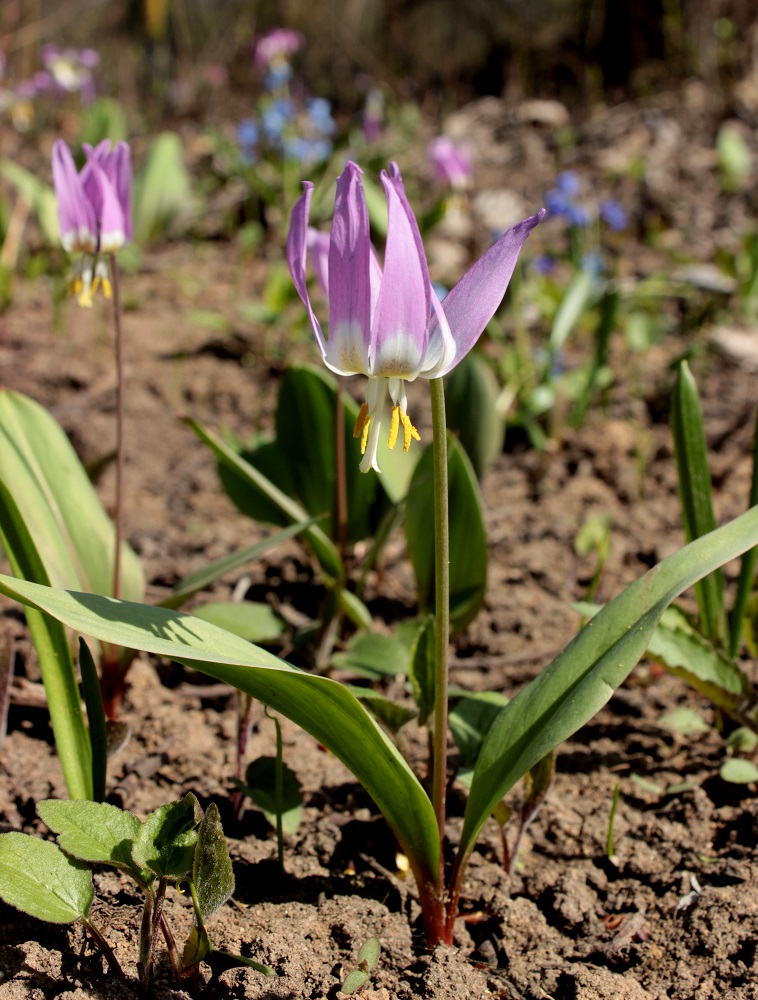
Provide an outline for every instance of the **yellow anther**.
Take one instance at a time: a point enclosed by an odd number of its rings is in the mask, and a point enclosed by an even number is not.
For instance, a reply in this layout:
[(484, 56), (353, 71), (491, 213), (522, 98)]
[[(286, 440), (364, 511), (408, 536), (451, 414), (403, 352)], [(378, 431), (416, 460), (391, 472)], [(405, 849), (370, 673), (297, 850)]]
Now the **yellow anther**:
[(368, 440), (370, 421), (371, 423), (371, 418), (369, 415), (365, 420), (362, 431), (361, 442), (361, 455), (365, 454), (366, 449)]
[(368, 404), (364, 402), (361, 407), (356, 421), (352, 437), (357, 438), (361, 436), (367, 424), (369, 412)]
[(403, 451), (406, 452), (409, 450), (411, 439), (415, 439), (416, 441), (420, 441), (420, 436), (416, 428), (412, 424), (409, 417), (403, 413), (402, 418), (404, 437)]
[(90, 308), (92, 307), (92, 299), (91, 295), (92, 289), (82, 282), (78, 297), (78, 302), (81, 307)]
[(100, 277), (96, 272), (92, 283), (91, 292), (94, 296), (96, 293), (102, 279)]
[(106, 278), (102, 278), (101, 281), (104, 295), (107, 299), (111, 299), (112, 295), (112, 289), (110, 281)]
[(400, 407), (396, 405), (392, 407), (392, 413), (390, 431), (388, 441), (388, 448), (393, 449), (396, 443), (399, 431), (400, 417)]

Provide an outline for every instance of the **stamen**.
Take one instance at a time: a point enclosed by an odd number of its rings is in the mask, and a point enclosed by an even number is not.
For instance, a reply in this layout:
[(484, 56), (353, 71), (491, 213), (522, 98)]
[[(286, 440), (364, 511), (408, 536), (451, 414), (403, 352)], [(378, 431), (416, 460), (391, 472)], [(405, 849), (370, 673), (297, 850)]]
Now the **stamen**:
[(403, 413), (402, 418), (404, 437), (403, 451), (406, 452), (409, 450), (411, 439), (415, 439), (416, 441), (420, 441), (420, 436), (416, 428), (412, 424), (407, 414)]
[(371, 420), (371, 416), (368, 416), (365, 421), (363, 426), (361, 438), (361, 454), (364, 455), (366, 451)]
[(112, 295), (112, 289), (111, 285), (110, 280), (106, 278), (102, 278), (101, 281), (102, 286), (104, 295), (107, 299), (111, 299)]
[[(364, 402), (361, 407), (356, 421), (353, 433), (353, 438), (358, 438), (363, 434), (365, 438), (365, 430), (367, 423), (369, 412), (368, 404)], [(366, 450), (364, 445), (362, 450)]]
[(396, 443), (399, 431), (400, 417), (400, 407), (395, 404), (392, 409), (391, 423), (388, 444), (389, 449), (393, 449)]

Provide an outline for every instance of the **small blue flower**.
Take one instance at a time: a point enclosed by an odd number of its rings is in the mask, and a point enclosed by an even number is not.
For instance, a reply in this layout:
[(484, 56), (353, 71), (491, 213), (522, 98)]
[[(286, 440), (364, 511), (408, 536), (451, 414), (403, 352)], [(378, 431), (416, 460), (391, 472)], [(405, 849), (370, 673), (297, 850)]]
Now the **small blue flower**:
[(581, 265), (581, 269), (596, 279), (600, 277), (604, 269), (602, 257), (600, 251), (593, 251), (588, 253), (582, 258)]
[(580, 189), (580, 181), (578, 175), (572, 171), (564, 171), (557, 176), (556, 181), (556, 188), (569, 199), (576, 197), (579, 193)]
[(585, 207), (579, 204), (573, 203), (569, 203), (567, 209), (566, 216), (570, 224), (581, 228), (585, 228), (589, 225), (590, 219), (589, 213)]
[(306, 101), (306, 106), (311, 122), (316, 130), (324, 136), (332, 136), (336, 130), (336, 124), (331, 113), (331, 105), (329, 101), (323, 98), (314, 97), (310, 98)]
[(256, 149), (259, 139), (260, 132), (258, 123), (251, 117), (242, 121), (237, 128), (237, 139), (240, 149), (240, 154), (243, 162), (252, 163), (256, 160)]
[(628, 226), (628, 216), (620, 203), (614, 200), (605, 200), (600, 207), (600, 217), (613, 232), (623, 232)]
[(294, 108), (290, 100), (281, 99), (273, 101), (264, 108), (262, 115), (262, 129), (266, 138), (271, 142), (281, 139), (283, 131), (293, 118)]
[(286, 84), (291, 78), (293, 74), (292, 66), (288, 62), (282, 61), (272, 65), (267, 72), (264, 79), (264, 86), (269, 92), (274, 93)]
[(542, 254), (535, 257), (532, 261), (532, 266), (539, 274), (546, 275), (550, 274), (556, 268), (556, 260), (551, 256)]
[(545, 199), (545, 205), (550, 216), (563, 217), (568, 216), (570, 206), (570, 202), (562, 192), (556, 187), (547, 192)]

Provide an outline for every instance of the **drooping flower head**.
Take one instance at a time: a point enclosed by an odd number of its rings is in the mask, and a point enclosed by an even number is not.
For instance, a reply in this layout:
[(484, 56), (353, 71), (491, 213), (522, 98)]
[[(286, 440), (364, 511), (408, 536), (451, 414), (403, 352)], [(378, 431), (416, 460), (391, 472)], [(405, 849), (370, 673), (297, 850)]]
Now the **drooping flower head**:
[[(378, 470), (377, 447), (388, 394), (391, 402), (389, 446), (393, 448), (402, 426), (405, 451), (419, 435), (407, 414), (406, 383), (421, 377), (429, 379), (447, 375), (474, 345), (501, 302), (525, 239), (544, 214), (544, 210), (513, 227), (477, 261), (445, 298), (443, 307), (432, 287), (417, 222), (406, 196), (400, 172), (395, 162), (381, 176), (388, 203), (388, 225), (383, 268), (370, 242), (368, 213), (359, 166), (349, 161), (337, 182), (334, 215), (328, 249), (324, 236), (308, 229), (308, 217), (313, 184), (304, 182), (305, 191), (293, 209), (287, 244), (287, 257), (295, 286), (307, 309), (316, 340), (327, 367), (340, 375), (363, 374), (369, 377), (367, 397), (358, 417), (354, 435), (361, 438), (361, 471)], [(326, 337), (311, 305), (306, 282), (306, 258), (310, 247), (320, 282), (329, 296), (329, 335)]]
[(80, 302), (84, 305), (91, 305), (91, 295), (101, 280), (108, 296), (107, 269), (99, 255), (115, 253), (133, 238), (130, 207), (132, 174), (130, 149), (127, 143), (119, 142), (113, 148), (107, 139), (94, 148), (85, 144), (86, 164), (78, 173), (70, 151), (62, 140), (57, 140), (53, 147), (52, 162), (54, 186), (57, 198), (61, 241), (67, 252), (81, 252), (94, 258), (81, 269), (77, 281)]

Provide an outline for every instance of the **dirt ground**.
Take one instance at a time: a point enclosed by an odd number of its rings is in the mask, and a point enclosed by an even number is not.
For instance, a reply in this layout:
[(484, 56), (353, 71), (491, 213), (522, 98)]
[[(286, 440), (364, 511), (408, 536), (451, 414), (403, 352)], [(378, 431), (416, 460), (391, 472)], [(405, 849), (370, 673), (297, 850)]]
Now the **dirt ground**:
[[(558, 752), (556, 784), (526, 836), (517, 872), (505, 875), (496, 825), (486, 827), (465, 882), (454, 946), (426, 953), (413, 885), (396, 879), (393, 838), (372, 803), (341, 765), (295, 728), (285, 723), (285, 759), (303, 784), (304, 823), (286, 843), (285, 876), (277, 869), (274, 833), (255, 808), (236, 821), (229, 802), (234, 763), (236, 703), (234, 694), (166, 663), (139, 658), (132, 669), (125, 713), (133, 737), (110, 765), (107, 800), (142, 814), (189, 791), (220, 806), (238, 881), (234, 901), (214, 917), (209, 929), (216, 945), (273, 966), (276, 979), (238, 970), (222, 974), (214, 996), (269, 1000), (334, 998), (363, 941), (376, 935), (383, 953), (363, 998), (484, 998), (577, 1000), (753, 1000), (758, 997), (756, 954), (758, 935), (758, 803), (753, 786), (727, 785), (718, 775), (725, 742), (714, 726), (694, 738), (673, 734), (659, 720), (677, 706), (691, 706), (710, 721), (712, 709), (678, 682), (643, 665), (595, 718)], [(610, 514), (614, 543), (597, 598), (605, 600), (683, 543), (666, 402), (679, 342), (632, 359), (619, 346), (606, 407), (542, 455), (515, 442), (482, 481), (492, 558), (486, 609), (454, 645), (451, 681), (466, 688), (513, 693), (545, 666), (574, 634), (579, 620), (569, 604), (584, 597), (595, 565), (574, 554), (575, 534), (591, 512)], [(266, 274), (263, 265), (239, 260), (222, 244), (183, 245), (150, 254), (127, 284), (127, 535), (144, 563), (150, 596), (157, 597), (192, 569), (254, 541), (261, 530), (236, 512), (219, 487), (213, 461), (175, 416), (180, 410), (242, 434), (271, 425), (278, 370), (271, 357), (317, 358), (312, 343), (285, 344), (280, 334), (250, 325), (222, 334), (190, 319), (191, 309), (215, 309), (232, 317), (235, 300), (254, 297)], [(0, 319), (0, 371), (4, 386), (27, 393), (51, 409), (87, 462), (113, 448), (114, 386), (108, 312), (102, 301), (88, 313), (69, 300), (56, 317), (49, 282), (17, 283), (13, 305)], [(96, 874), (98, 900), (92, 913), (133, 983), (116, 984), (78, 928), (44, 925), (0, 904), (0, 1000), (23, 998), (135, 997), (139, 900), (127, 881), (106, 871)], [(44, 708), (31, 706), (39, 675), (19, 608), (3, 603), (2, 628), (14, 643), (17, 689), (0, 758), (0, 830), (41, 831), (34, 802), (65, 793)], [(755, 374), (710, 349), (694, 363), (703, 398), (720, 522), (744, 510), (749, 485)], [(318, 585), (293, 542), (217, 585), (216, 596), (228, 595), (245, 572), (257, 598), (296, 608), (302, 583)], [(391, 544), (383, 578), (369, 587), (369, 606), (414, 612), (412, 580), (399, 542)], [(273, 753), (274, 729), (258, 710), (249, 756)], [(620, 786), (613, 859), (605, 851), (615, 784)], [(170, 913), (178, 928), (191, 924), (186, 902), (174, 897)], [(449, 834), (454, 841), (462, 813), (462, 793), (453, 792)], [(165, 963), (155, 996), (178, 998)], [(112, 469), (98, 486), (106, 505), (113, 496)]]

